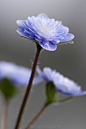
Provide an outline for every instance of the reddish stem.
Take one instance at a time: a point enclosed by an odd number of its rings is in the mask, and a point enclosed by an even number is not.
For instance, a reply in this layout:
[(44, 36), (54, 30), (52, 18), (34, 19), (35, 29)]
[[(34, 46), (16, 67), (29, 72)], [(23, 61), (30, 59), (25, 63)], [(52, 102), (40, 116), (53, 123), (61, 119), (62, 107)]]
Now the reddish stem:
[(37, 47), (37, 50), (34, 62), (31, 75), (29, 83), (27, 87), (27, 89), (22, 103), (18, 117), (16, 124), (15, 129), (18, 129), (22, 116), (24, 109), (25, 105), (27, 101), (28, 96), (30, 92), (32, 83), (34, 76), (36, 68), (36, 67), (38, 60), (41, 49), (41, 47)]
[(47, 106), (46, 102), (45, 104), (38, 113), (30, 122), (24, 129), (29, 129), (33, 123), (40, 115), (45, 109)]

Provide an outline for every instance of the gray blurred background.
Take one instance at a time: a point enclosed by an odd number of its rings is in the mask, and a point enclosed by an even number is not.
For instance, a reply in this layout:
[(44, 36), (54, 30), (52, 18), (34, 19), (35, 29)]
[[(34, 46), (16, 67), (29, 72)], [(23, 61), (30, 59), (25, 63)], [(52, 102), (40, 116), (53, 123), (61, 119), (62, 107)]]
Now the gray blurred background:
[[(59, 45), (57, 50), (53, 52), (45, 51), (42, 52), (40, 57), (39, 60), (39, 65), (41, 69), (46, 66), (48, 66), (58, 71), (76, 82), (80, 85), (81, 85), (83, 90), (86, 90), (86, 35), (86, 0), (13, 0), (0, 0), (0, 61), (2, 60), (14, 62), (18, 64), (18, 65), (22, 65), (29, 68), (32, 68), (32, 63), (30, 62), (34, 60), (34, 58), (36, 50), (34, 43), (19, 36), (16, 31), (18, 28), (16, 24), (16, 20), (23, 20), (27, 19), (28, 16), (36, 16), (41, 13), (46, 13), (50, 18), (54, 18), (63, 22), (63, 25), (68, 26), (70, 30), (70, 33), (72, 33), (75, 35), (74, 44), (72, 45)], [(86, 96), (81, 96), (83, 97), (77, 97), (71, 101), (60, 104), (52, 105), (46, 109), (39, 119), (34, 123), (34, 127), (31, 128), (44, 129), (48, 129), (50, 128), (46, 125), (53, 126), (51, 129), (86, 129)], [(21, 129), (30, 121), (43, 105), (45, 100), (45, 96), (44, 92), (45, 88), (43, 84), (41, 84), (31, 89), (32, 90), (23, 116), (22, 122), (20, 128)], [(17, 116), (20, 106), (25, 90), (25, 88), (21, 88), (18, 95), (10, 101), (9, 109), (8, 122), (8, 129), (13, 129)], [(1, 113), (1, 107), (2, 99), (0, 95), (0, 97), (0, 115)], [(64, 96), (60, 95), (60, 99)]]

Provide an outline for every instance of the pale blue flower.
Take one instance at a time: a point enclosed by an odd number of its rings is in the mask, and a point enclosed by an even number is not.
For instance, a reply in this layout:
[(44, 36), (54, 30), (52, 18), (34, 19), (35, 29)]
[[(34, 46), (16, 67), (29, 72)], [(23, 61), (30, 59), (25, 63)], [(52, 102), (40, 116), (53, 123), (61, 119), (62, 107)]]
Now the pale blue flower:
[(58, 91), (64, 94), (71, 96), (78, 96), (85, 95), (86, 93), (86, 91), (82, 91), (81, 88), (81, 86), (80, 86), (72, 80), (68, 79), (70, 78), (65, 77), (58, 72), (55, 71), (57, 70), (52, 70), (51, 68), (47, 67), (44, 68), (42, 73), (42, 71), (41, 71), (39, 67), (37, 67), (37, 71), (40, 76), (42, 77), (45, 82), (50, 82), (50, 81), (54, 83), (57, 91)]
[[(0, 61), (0, 80), (4, 79), (5, 78), (9, 79), (12, 83), (13, 81), (13, 84), (21, 86), (25, 85), (23, 86), (27, 86), (28, 82), (30, 78), (31, 73), (31, 69), (25, 68), (26, 67), (16, 65), (15, 63), (3, 61)], [(34, 81), (33, 79), (33, 84), (37, 84), (41, 82), (42, 80), (42, 78), (41, 80), (39, 76), (35, 76)]]
[(41, 14), (40, 14), (36, 17), (34, 16), (30, 17), (29, 16), (27, 20), (17, 20), (17, 24), (21, 30), (17, 30), (17, 31), (21, 36), (31, 39), (35, 39), (43, 49), (51, 51), (53, 51), (57, 49), (57, 44), (61, 42), (71, 41), (74, 37), (74, 35), (70, 33), (69, 32), (69, 28), (65, 26), (63, 26), (61, 21), (55, 21), (55, 19), (49, 19), (47, 15), (43, 13)]

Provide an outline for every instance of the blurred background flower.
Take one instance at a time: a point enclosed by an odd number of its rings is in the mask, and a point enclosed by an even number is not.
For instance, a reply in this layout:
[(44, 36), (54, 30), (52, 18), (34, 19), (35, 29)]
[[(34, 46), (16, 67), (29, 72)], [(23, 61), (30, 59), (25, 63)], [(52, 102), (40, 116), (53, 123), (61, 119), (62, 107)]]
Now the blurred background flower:
[[(31, 73), (31, 69), (29, 69), (25, 67), (16, 65), (15, 63), (3, 61), (0, 61), (0, 80), (1, 80), (5, 78), (10, 80), (14, 85), (19, 86), (27, 86), (28, 83), (30, 78)], [(41, 82), (42, 80), (39, 76), (35, 76), (33, 82), (33, 84), (37, 84)]]
[(81, 88), (81, 86), (80, 86), (72, 80), (68, 79), (70, 78), (65, 77), (61, 74), (55, 70), (50, 69), (52, 68), (47, 67), (43, 68), (43, 71), (40, 71), (42, 70), (38, 67), (37, 66), (37, 71), (39, 75), (43, 78), (46, 83), (49, 82), (53, 82), (56, 88), (56, 90), (64, 94), (71, 96), (77, 96), (86, 95), (86, 91), (82, 91)]
[[(1, 118), (0, 128), (3, 129), (7, 128), (8, 114), (8, 105), (9, 107), (8, 103), (10, 102), (11, 98), (12, 98), (17, 94), (15, 93), (19, 93), (20, 91), (19, 92), (16, 90), (18, 90), (16, 86), (24, 86), (26, 87), (29, 81), (31, 73), (31, 70), (22, 66), (19, 66), (14, 63), (10, 62), (2, 61), (0, 61), (0, 93), (1, 93), (3, 94), (0, 94), (4, 96), (2, 97), (4, 101), (3, 102), (2, 111), (2, 115), (0, 116)], [(33, 80), (33, 84), (35, 85), (41, 82), (42, 82), (42, 80), (39, 76), (35, 76)]]

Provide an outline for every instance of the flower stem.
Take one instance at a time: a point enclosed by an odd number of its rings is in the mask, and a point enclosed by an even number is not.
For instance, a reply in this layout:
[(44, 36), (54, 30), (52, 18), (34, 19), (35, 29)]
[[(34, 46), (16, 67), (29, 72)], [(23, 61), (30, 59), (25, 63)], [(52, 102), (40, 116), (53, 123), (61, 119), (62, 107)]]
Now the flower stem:
[(18, 129), (21, 119), (24, 109), (28, 96), (30, 92), (31, 87), (33, 80), (36, 68), (36, 67), (38, 60), (41, 49), (41, 47), (37, 47), (37, 50), (34, 62), (31, 75), (30, 80), (28, 84), (26, 92), (22, 103), (18, 117), (16, 124), (15, 129)]
[(45, 108), (49, 105), (45, 103), (44, 105), (38, 113), (30, 122), (24, 129), (29, 129), (33, 123), (40, 115), (45, 109)]
[(6, 129), (7, 127), (7, 118), (8, 106), (8, 100), (5, 99), (4, 104), (3, 102), (2, 113), (1, 124), (1, 128), (0, 129)]

